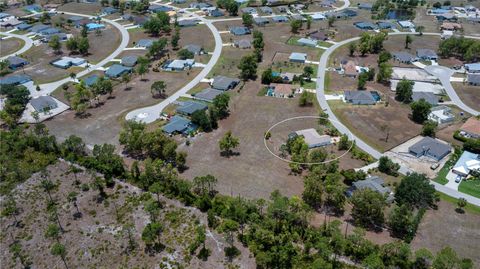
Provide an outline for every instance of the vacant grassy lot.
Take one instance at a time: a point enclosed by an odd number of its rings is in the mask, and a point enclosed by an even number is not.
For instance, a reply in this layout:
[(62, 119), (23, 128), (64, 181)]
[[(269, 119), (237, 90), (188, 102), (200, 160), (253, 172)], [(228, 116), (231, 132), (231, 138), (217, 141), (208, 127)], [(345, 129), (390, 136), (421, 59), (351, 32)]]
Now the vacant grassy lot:
[(457, 94), (464, 103), (474, 109), (479, 110), (480, 110), (480, 86), (475, 86), (466, 84), (459, 82), (455, 82), (451, 84), (455, 90)]
[[(81, 137), (91, 145), (97, 144), (108, 143), (118, 145), (118, 137), (125, 114), (129, 111), (138, 108), (154, 104), (162, 100), (152, 98), (150, 87), (153, 82), (160, 80), (165, 81), (167, 85), (166, 94), (169, 95), (178, 90), (200, 72), (200, 69), (194, 68), (189, 73), (185, 72), (155, 72), (151, 71), (144, 76), (145, 81), (141, 81), (139, 76), (134, 77), (125, 90), (125, 84), (119, 84), (114, 87), (113, 99), (104, 100), (104, 104), (95, 108), (89, 109), (90, 116), (83, 118), (76, 117), (74, 111), (69, 110), (46, 123), (50, 131), (62, 140), (73, 134)], [(58, 94), (63, 95), (59, 89)]]
[(94, 15), (100, 12), (102, 8), (102, 6), (98, 3), (77, 3), (72, 2), (62, 5), (56, 10), (61, 11), (77, 13), (85, 14)]
[(461, 192), (471, 195), (475, 197), (480, 198), (480, 180), (463, 180), (460, 184), (458, 190)]
[[(16, 38), (9, 38), (7, 39), (0, 39), (0, 57), (2, 57), (13, 53), (16, 51), (17, 51), (23, 47), (25, 42), (23, 40)], [(2, 36), (0, 35), (0, 37), (4, 37)]]
[(460, 256), (472, 259), (476, 265), (476, 269), (480, 264), (480, 257), (478, 254), (480, 251), (480, 232), (480, 215), (472, 213), (469, 211), (463, 214), (456, 213), (454, 203), (450, 203), (441, 199), (438, 210), (428, 210), (425, 215), (420, 225), (416, 236), (411, 245), (415, 250), (423, 247), (427, 248), (433, 252), (436, 252), (445, 247), (449, 246), (455, 250)]

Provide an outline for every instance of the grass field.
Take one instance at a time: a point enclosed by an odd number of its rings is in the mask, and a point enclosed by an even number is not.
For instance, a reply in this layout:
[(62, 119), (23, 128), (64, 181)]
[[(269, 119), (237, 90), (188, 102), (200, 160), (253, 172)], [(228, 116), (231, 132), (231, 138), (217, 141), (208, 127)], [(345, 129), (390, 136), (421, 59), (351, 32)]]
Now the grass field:
[(460, 192), (468, 194), (475, 197), (480, 198), (480, 180), (476, 179), (478, 180), (463, 180), (460, 184), (458, 189)]

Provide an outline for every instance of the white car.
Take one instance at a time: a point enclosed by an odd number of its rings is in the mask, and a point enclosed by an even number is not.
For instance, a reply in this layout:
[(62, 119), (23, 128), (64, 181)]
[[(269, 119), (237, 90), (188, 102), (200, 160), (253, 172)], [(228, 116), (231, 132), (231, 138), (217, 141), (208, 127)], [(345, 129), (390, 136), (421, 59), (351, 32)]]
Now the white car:
[(457, 183), (460, 183), (462, 179), (462, 176), (458, 175), (457, 175), (455, 179), (456, 184)]

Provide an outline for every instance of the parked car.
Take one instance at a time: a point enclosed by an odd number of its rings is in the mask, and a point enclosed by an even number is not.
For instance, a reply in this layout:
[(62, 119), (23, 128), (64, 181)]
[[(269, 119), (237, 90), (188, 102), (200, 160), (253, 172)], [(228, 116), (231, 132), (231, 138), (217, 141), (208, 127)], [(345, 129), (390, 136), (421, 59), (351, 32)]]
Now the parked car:
[(431, 170), (436, 170), (439, 166), (440, 164), (439, 163), (435, 163), (430, 166)]
[(460, 183), (462, 179), (462, 176), (458, 175), (457, 176), (455, 179), (455, 182), (458, 183)]

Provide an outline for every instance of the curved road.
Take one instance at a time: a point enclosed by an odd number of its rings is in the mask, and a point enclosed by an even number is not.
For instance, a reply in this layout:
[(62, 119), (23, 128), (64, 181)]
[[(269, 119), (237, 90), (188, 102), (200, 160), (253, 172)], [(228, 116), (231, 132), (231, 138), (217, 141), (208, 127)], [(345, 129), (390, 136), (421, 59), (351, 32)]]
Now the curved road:
[(187, 93), (191, 89), (196, 86), (199, 82), (207, 76), (215, 65), (219, 58), (221, 54), (222, 48), (222, 40), (220, 34), (217, 29), (212, 23), (212, 22), (196, 15), (193, 16), (197, 18), (204, 22), (211, 31), (214, 37), (215, 41), (215, 48), (213, 52), (212, 57), (200, 73), (196, 77), (183, 87), (179, 90), (161, 102), (155, 105), (134, 110), (129, 112), (126, 116), (126, 120), (132, 120), (141, 121), (147, 124), (153, 122), (159, 118), (161, 113), (167, 105), (173, 102), (181, 96)]
[[(318, 68), (316, 86), (316, 93), (317, 99), (320, 105), (329, 116), (329, 118), (333, 119), (332, 123), (341, 133), (348, 133), (350, 132), (357, 146), (378, 160), (383, 154), (375, 149), (351, 132), (348, 129), (336, 116), (333, 112), (328, 103), (325, 96), (325, 77), (329, 56), (338, 48), (349, 43), (360, 39), (360, 37), (354, 37), (340, 42), (328, 48), (321, 56)], [(436, 190), (456, 198), (464, 197), (469, 203), (480, 206), (480, 199), (457, 191), (432, 181), (430, 182), (435, 186)], [(466, 108), (471, 109), (460, 100), (451, 86), (450, 81), (450, 76), (448, 76), (448, 83), (444, 84), (445, 79), (440, 80), (447, 90), (447, 93), (453, 102), (460, 107), (464, 106)], [(411, 32), (393, 32), (388, 35), (399, 35), (416, 34)], [(425, 35), (441, 36), (439, 33), (422, 33)], [(438, 77), (438, 74), (445, 74), (446, 72), (435, 71), (433, 74)], [(454, 95), (449, 91), (446, 85), (450, 85)], [(478, 39), (478, 37), (465, 36), (468, 38), (474, 38)]]
[[(121, 53), (122, 53), (127, 46), (129, 42), (129, 34), (127, 30), (123, 26), (116, 22), (108, 19), (102, 18), (103, 21), (112, 25), (119, 30), (122, 36), (122, 40), (120, 44), (115, 51), (95, 65), (91, 65), (89, 68), (82, 71), (76, 74), (77, 77), (81, 77), (89, 73), (98, 68), (103, 66), (117, 57)], [(73, 81), (70, 77), (53, 82), (39, 85), (42, 90), (32, 93), (32, 97), (35, 97), (49, 94), (59, 87), (68, 82)], [(88, 17), (92, 17), (91, 15), (87, 15), (78, 13), (66, 12), (61, 12), (64, 14), (77, 16)]]
[(16, 51), (15, 52), (5, 56), (1, 57), (0, 60), (3, 60), (11, 56), (14, 56), (22, 54), (30, 49), (33, 45), (33, 40), (23, 35), (14, 34), (12, 33), (2, 32), (0, 35), (8, 36), (20, 39), (22, 39), (24, 42), (25, 43), (21, 49)]

